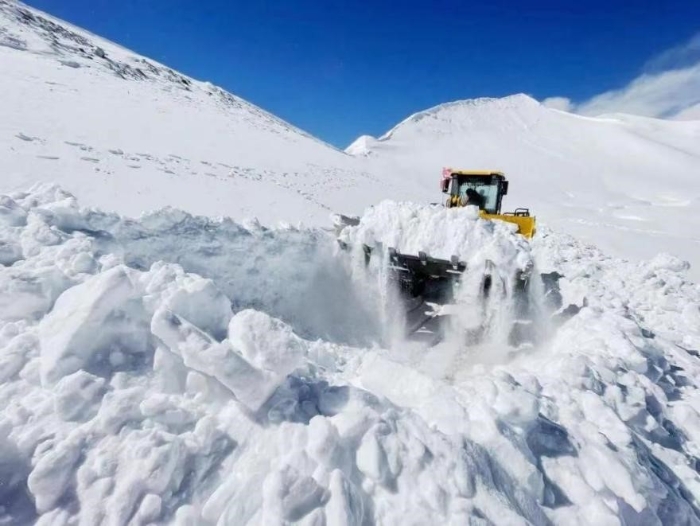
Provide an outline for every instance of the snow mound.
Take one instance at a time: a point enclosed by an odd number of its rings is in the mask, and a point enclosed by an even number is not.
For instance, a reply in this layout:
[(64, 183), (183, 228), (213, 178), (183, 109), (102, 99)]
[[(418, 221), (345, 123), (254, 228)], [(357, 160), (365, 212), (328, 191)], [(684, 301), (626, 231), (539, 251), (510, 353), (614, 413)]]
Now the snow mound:
[[(411, 245), (413, 236), (444, 221), (468, 243), (490, 234), (508, 261), (535, 258), (542, 267), (562, 271), (561, 292), (569, 301), (587, 304), (545, 345), (494, 365), (479, 360), (477, 349), (386, 351), (374, 345), (351, 347), (346, 340), (366, 338), (370, 315), (341, 323), (341, 317), (363, 304), (354, 295), (352, 275), (328, 233), (312, 230), (248, 228), (227, 220), (209, 220), (166, 209), (135, 220), (80, 207), (72, 196), (51, 185), (1, 198), (13, 218), (0, 226), (0, 241), (16, 247), (17, 260), (0, 266), (3, 300), (0, 321), (0, 522), (12, 524), (298, 524), (512, 523), (516, 524), (699, 523), (697, 463), (700, 435), (699, 288), (682, 279), (683, 263), (666, 256), (638, 265), (621, 262), (546, 229), (529, 253), (508, 228), (483, 223), (468, 209), (450, 215), (405, 204), (385, 203), (368, 213), (353, 235), (374, 230), (372, 237), (408, 250), (421, 248), (443, 255), (463, 249), (427, 236)], [(332, 304), (340, 290), (345, 307)]]
[(517, 235), (517, 226), (505, 222), (480, 219), (478, 207), (449, 208), (402, 202), (384, 201), (366, 211), (358, 225), (345, 228), (340, 235), (340, 240), (354, 247), (381, 245), (386, 248), (394, 248), (401, 253), (417, 255), (421, 251), (435, 258), (450, 259), (453, 255), (470, 266), (482, 266), (487, 259), (505, 270), (524, 270), (533, 265), (528, 242), (521, 236)]
[(377, 139), (371, 136), (367, 135), (363, 135), (358, 137), (354, 142), (345, 149), (345, 153), (355, 156), (367, 156), (371, 155), (373, 146), (377, 141)]

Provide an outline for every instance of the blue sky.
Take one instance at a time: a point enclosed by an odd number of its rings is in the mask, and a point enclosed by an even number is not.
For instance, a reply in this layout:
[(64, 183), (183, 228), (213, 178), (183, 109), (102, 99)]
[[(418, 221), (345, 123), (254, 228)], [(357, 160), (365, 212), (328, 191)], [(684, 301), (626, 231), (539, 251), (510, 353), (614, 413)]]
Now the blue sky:
[(166, 64), (200, 80), (209, 80), (341, 148), (361, 134), (380, 135), (410, 114), (446, 101), (484, 96), (499, 97), (522, 91), (540, 100), (563, 95), (569, 106), (580, 104), (606, 91), (619, 89), (658, 65), (673, 47), (682, 46), (700, 31), (700, 0), (625, 0), (566, 2), (550, 0), (529, 3), (527, 7), (515, 0), (462, 1), (452, 0), (415, 1), (273, 0), (234, 1), (218, 0), (28, 0), (29, 4)]

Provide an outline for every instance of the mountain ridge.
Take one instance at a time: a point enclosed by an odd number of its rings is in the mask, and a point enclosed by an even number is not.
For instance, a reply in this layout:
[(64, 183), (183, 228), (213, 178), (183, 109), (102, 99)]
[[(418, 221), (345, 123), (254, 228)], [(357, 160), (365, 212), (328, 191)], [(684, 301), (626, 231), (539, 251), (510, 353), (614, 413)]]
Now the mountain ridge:
[(73, 192), (84, 202), (132, 215), (164, 206), (175, 206), (196, 214), (226, 215), (241, 219), (254, 216), (264, 222), (288, 221), (290, 217), (313, 224), (327, 225), (329, 212), (358, 213), (374, 202), (373, 193), (418, 199), (418, 191), (388, 177), (379, 178), (364, 163), (259, 107), (208, 82), (200, 82), (159, 63), (23, 5), (0, 0), (0, 58), (5, 74), (0, 90), (4, 114), (0, 127), (0, 143), (7, 145), (0, 157), (6, 167), (3, 190), (22, 190), (36, 182), (53, 181)]

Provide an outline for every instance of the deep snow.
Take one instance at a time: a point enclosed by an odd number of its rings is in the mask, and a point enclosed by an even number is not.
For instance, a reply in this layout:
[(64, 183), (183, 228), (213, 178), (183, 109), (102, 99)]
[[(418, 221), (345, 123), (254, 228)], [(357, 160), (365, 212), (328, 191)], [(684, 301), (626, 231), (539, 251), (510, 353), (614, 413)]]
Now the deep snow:
[[(697, 221), (689, 211), (697, 201), (698, 125), (616, 115), (592, 120), (549, 110), (525, 96), (450, 104), (411, 116), (381, 139), (363, 138), (345, 155), (225, 91), (190, 78), (21, 4), (0, 0), (0, 145), (0, 421), (0, 524), (510, 524), (700, 524), (700, 287), (688, 279), (689, 264), (663, 250), (697, 262)], [(478, 344), (463, 337), (480, 313), (508, 314), (508, 302), (480, 301), (466, 285), (459, 293), (449, 334), (436, 346), (397, 337), (383, 267), (364, 266), (361, 243), (465, 260), (475, 280), (488, 259), (503, 276), (556, 272), (566, 317), (535, 317), (537, 339), (513, 348), (498, 323)], [(512, 181), (506, 207), (529, 206), (538, 217), (538, 236), (529, 244), (504, 224), (480, 220), (472, 209), (448, 210), (426, 204), (440, 199), (436, 183), (443, 166), (504, 169)], [(341, 251), (330, 229), (330, 212), (363, 213), (359, 225), (341, 233), (351, 250)], [(635, 262), (608, 256), (607, 251), (645, 260)], [(536, 279), (530, 299), (542, 299)]]
[[(533, 256), (541, 270), (559, 270), (564, 301), (585, 307), (547, 339), (528, 349), (454, 347), (453, 343), (425, 350), (408, 343), (383, 350), (369, 320), (376, 314), (360, 294), (338, 306), (338, 287), (356, 293), (352, 260), (326, 231), (286, 228), (276, 229), (203, 219), (170, 209), (131, 219), (80, 207), (72, 195), (47, 185), (2, 197), (0, 237), (6, 260), (0, 270), (0, 372), (0, 461), (2, 520), (11, 523), (70, 524), (74, 523), (317, 524), (535, 523), (542, 524), (698, 523), (700, 485), (697, 472), (700, 420), (696, 379), (700, 373), (700, 289), (683, 278), (687, 264), (668, 255), (635, 265), (602, 255), (597, 249), (548, 231), (533, 243)], [(383, 203), (384, 214), (423, 216), (425, 230), (443, 209)], [(397, 232), (397, 224), (381, 226), (372, 210), (366, 221), (377, 232)], [(323, 332), (360, 306), (367, 312)], [(489, 227), (462, 220), (463, 234)], [(512, 233), (505, 231), (496, 243), (507, 246)]]

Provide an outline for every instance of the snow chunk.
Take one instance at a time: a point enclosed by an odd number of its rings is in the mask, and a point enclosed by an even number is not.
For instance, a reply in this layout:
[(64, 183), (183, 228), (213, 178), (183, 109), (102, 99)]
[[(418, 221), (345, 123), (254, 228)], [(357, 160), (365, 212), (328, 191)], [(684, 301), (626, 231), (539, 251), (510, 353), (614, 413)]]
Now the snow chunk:
[(13, 426), (9, 420), (4, 419), (0, 419), (0, 480), (3, 482), (0, 485), (0, 502), (7, 502), (5, 499), (21, 484), (25, 481), (29, 472), (27, 460), (14, 442), (9, 436)]
[(308, 343), (294, 334), (291, 328), (283, 322), (256, 310), (249, 309), (238, 313), (231, 321), (228, 329), (229, 339), (234, 347), (240, 349), (244, 358), (257, 367), (273, 372), (280, 376), (285, 376), (293, 371), (299, 365), (301, 360), (308, 353)]
[(105, 390), (105, 380), (81, 370), (62, 378), (55, 387), (55, 395), (54, 404), (57, 415), (64, 420), (88, 421), (97, 413), (97, 407)]
[(690, 263), (670, 254), (662, 253), (656, 256), (647, 263), (646, 266), (650, 272), (661, 270), (668, 270), (674, 272), (686, 272), (690, 267)]
[(125, 389), (118, 389), (107, 393), (104, 397), (97, 416), (97, 421), (99, 428), (110, 434), (117, 434), (127, 422), (138, 422), (144, 419), (139, 405), (145, 396), (145, 392), (143, 388), (137, 387), (132, 387)]
[(37, 269), (14, 267), (8, 268), (3, 272), (0, 268), (0, 319), (7, 320), (38, 319), (51, 309), (59, 295), (72, 285), (73, 281), (55, 266), (47, 266)]
[(278, 523), (284, 521), (298, 521), (318, 507), (324, 505), (328, 498), (328, 491), (318, 485), (313, 478), (302, 475), (289, 465), (267, 476), (263, 485), (263, 498), (265, 515), (263, 523), (268, 524)]
[(37, 511), (41, 513), (48, 511), (58, 502), (68, 488), (74, 473), (74, 469), (80, 458), (84, 441), (82, 434), (76, 433), (67, 439), (59, 443), (55, 448), (40, 459), (30, 474), (28, 480), (28, 486), (34, 497), (36, 503)]
[(162, 509), (162, 500), (159, 496), (149, 492), (143, 499), (137, 513), (137, 516), (141, 524), (146, 524), (154, 522), (160, 516)]
[[(185, 274), (181, 267), (158, 262), (154, 264), (148, 273), (142, 278), (147, 281), (145, 288), (150, 295), (156, 297), (160, 296), (160, 304), (199, 328), (218, 339), (225, 337), (228, 324), (232, 316), (231, 302), (215, 285), (213, 281), (190, 274)], [(151, 297), (145, 300), (150, 301)]]
[(358, 469), (366, 476), (372, 480), (386, 486), (391, 485), (401, 469), (401, 464), (397, 457), (388, 455), (385, 447), (382, 442), (393, 441), (392, 431), (385, 422), (376, 425), (369, 431), (365, 434), (357, 451), (356, 460)]
[(5, 347), (0, 350), (0, 384), (6, 382), (16, 375), (24, 366), (28, 361), (38, 350), (38, 341), (35, 335), (30, 333), (22, 333), (12, 338)]
[(12, 265), (23, 258), (22, 249), (18, 244), (2, 240), (0, 240), (0, 265), (8, 266)]
[(52, 384), (64, 377), (81, 369), (89, 368), (108, 376), (113, 366), (106, 363), (110, 353), (119, 352), (128, 355), (142, 354), (150, 350), (150, 338), (146, 313), (131, 281), (128, 270), (124, 267), (118, 267), (93, 277), (82, 284), (70, 289), (60, 296), (52, 312), (43, 319), (39, 326), (42, 361), (42, 382)]
[(0, 225), (14, 227), (18, 227), (26, 225), (27, 218), (27, 214), (25, 210), (19, 206), (19, 204), (10, 197), (5, 195), (0, 195)]
[(23, 208), (27, 210), (31, 208), (36, 208), (45, 205), (74, 198), (73, 194), (65, 190), (57, 184), (53, 183), (40, 182), (33, 185), (25, 192), (20, 192), (12, 194), (12, 198)]
[(342, 471), (336, 469), (331, 474), (330, 478), (329, 489), (331, 496), (326, 507), (326, 513), (329, 523), (340, 526), (359, 526), (363, 524), (364, 512), (364, 505), (356, 487), (343, 475)]
[(186, 321), (163, 307), (153, 317), (151, 330), (172, 352), (181, 357), (186, 366), (217, 380), (231, 392), (242, 403), (251, 410), (257, 411), (285, 378), (276, 374), (256, 368), (232, 348), (229, 340), (219, 343)]
[(28, 217), (28, 223), (27, 227), (23, 229), (20, 237), (20, 241), (23, 253), (26, 257), (39, 255), (43, 247), (58, 245), (69, 237), (56, 228), (47, 225), (43, 219), (32, 212)]

